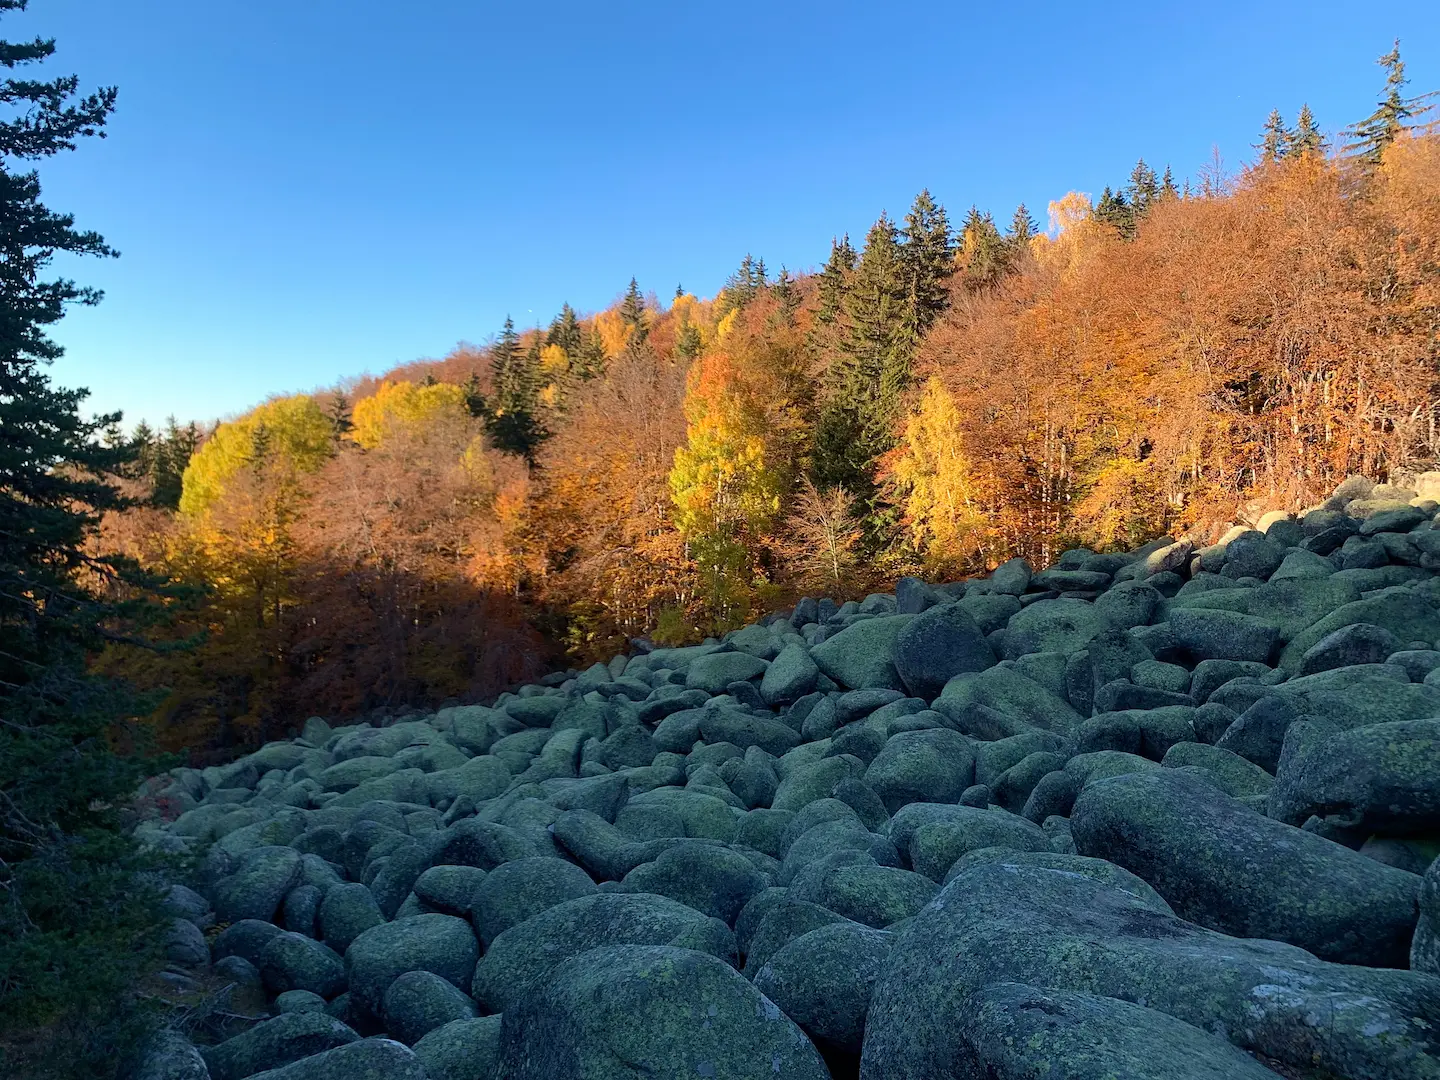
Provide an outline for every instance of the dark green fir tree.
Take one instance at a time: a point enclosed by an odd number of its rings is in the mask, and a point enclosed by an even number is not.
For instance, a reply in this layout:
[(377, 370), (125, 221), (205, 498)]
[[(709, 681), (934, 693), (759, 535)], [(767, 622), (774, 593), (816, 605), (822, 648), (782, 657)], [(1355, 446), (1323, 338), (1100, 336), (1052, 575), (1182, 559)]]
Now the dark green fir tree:
[(1434, 96), (1435, 92), (1407, 98), (1403, 92), (1408, 82), (1397, 39), (1390, 51), (1376, 61), (1387, 73), (1384, 95), (1373, 113), (1347, 130), (1351, 140), (1345, 148), (1346, 155), (1368, 169), (1375, 169), (1381, 162), (1386, 148), (1433, 107), (1425, 103)]
[(637, 346), (644, 342), (649, 332), (646, 303), (638, 288), (637, 280), (633, 276), (619, 308), (619, 314), (623, 323), (631, 329), (630, 343)]
[(1287, 155), (1293, 136), (1286, 127), (1278, 109), (1272, 109), (1262, 129), (1261, 142), (1255, 146), (1261, 153), (1261, 162), (1272, 163)]
[(1285, 151), (1286, 157), (1324, 154), (1327, 148), (1326, 142), (1316, 123), (1314, 116), (1308, 104), (1304, 104), (1300, 110), (1294, 130), (1290, 132)]
[[(55, 387), (46, 369), (63, 352), (48, 334), (71, 304), (95, 305), (102, 294), (48, 274), (54, 255), (111, 257), (116, 254), (97, 233), (76, 229), (74, 218), (46, 207), (34, 163), (75, 148), (82, 138), (101, 136), (117, 97), (113, 87), (80, 96), (77, 77), (9, 78), (0, 83), (0, 102), (12, 112), (0, 122), (0, 657), (0, 1053), (7, 1077), (113, 1077), (144, 1031), (145, 1012), (136, 988), (163, 960), (164, 916), (143, 872), (152, 861), (121, 828), (138, 781), (156, 770), (157, 762), (129, 749), (141, 732), (126, 719), (149, 708), (117, 684), (87, 672), (87, 654), (138, 631), (156, 609), (154, 583), (125, 560), (95, 556), (89, 545), (103, 514), (130, 506), (111, 481), (135, 469), (136, 441), (111, 437), (120, 415), (82, 416), (87, 390)], [(10, 71), (46, 61), (55, 52), (53, 39), (0, 43), (0, 65)], [(0, 0), (0, 18), (25, 9), (25, 0)]]

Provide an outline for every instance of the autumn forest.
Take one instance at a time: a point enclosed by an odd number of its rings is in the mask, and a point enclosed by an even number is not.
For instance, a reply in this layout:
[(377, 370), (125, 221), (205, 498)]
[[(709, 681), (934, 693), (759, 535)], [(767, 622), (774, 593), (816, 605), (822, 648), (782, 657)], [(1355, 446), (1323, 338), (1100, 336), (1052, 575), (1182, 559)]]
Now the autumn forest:
[(489, 342), (309, 395), (278, 397), (215, 427), (140, 428), (141, 455), (122, 480), (134, 504), (106, 516), (96, 544), (172, 582), (167, 650), (112, 642), (95, 664), (152, 692), (160, 744), (208, 761), (280, 735), (306, 718), (484, 698), (553, 667), (611, 657), (635, 637), (680, 644), (740, 626), (805, 594), (855, 598), (907, 572), (953, 580), (1021, 554), (1041, 566), (1066, 546), (1129, 547), (1167, 532), (1210, 537), (1251, 500), (1302, 507), (1352, 472), (1381, 478), (1440, 459), (1440, 137), (1425, 125), (1425, 99), (1408, 96), (1398, 51), (1382, 60), (1388, 79), (1378, 111), (1329, 144), (1307, 109), (1292, 123), (1272, 114), (1251, 163), (1233, 175), (1218, 164), (1185, 181), (1145, 164), (1095, 198), (1074, 191), (1051, 203), (1044, 228), (1029, 209), (952, 212), (922, 191), (903, 215), (882, 214), (865, 236), (834, 239), (819, 271), (795, 273), (747, 255), (714, 298), (629, 284), (610, 308), (586, 314), (566, 306), (545, 326), (500, 328)]

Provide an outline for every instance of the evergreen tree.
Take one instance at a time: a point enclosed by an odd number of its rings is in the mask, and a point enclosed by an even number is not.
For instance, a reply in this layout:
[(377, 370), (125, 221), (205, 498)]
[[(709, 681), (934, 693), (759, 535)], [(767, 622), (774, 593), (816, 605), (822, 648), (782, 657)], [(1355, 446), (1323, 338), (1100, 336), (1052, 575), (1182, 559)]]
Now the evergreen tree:
[(583, 344), (583, 332), (575, 311), (568, 302), (563, 304), (561, 313), (552, 320), (545, 339), (545, 344), (558, 346), (563, 349), (572, 363), (579, 354)]
[(331, 400), (326, 413), (332, 428), (332, 442), (337, 448), (346, 436), (353, 430), (354, 426), (352, 419), (352, 405), (348, 397), (345, 393), (337, 391)]
[(947, 283), (954, 270), (954, 242), (945, 209), (934, 200), (926, 189), (915, 198), (902, 230), (900, 251), (903, 273), (915, 306), (914, 322), (918, 333), (924, 333), (948, 304), (949, 298)]
[(787, 268), (783, 266), (771, 289), (779, 304), (777, 311), (778, 320), (784, 325), (793, 327), (801, 302), (801, 296), (794, 280), (789, 276)]
[(852, 491), (872, 493), (877, 460), (893, 445), (895, 424), (901, 408), (901, 396), (910, 383), (917, 312), (895, 224), (883, 215), (868, 233), (865, 248), (848, 280), (844, 296), (845, 328), (839, 352), (832, 358), (823, 381), (822, 405), (816, 426), (813, 464), (816, 477), (824, 486), (843, 486)]
[(1298, 116), (1295, 129), (1289, 133), (1288, 141), (1283, 156), (1301, 156), (1309, 154), (1323, 154), (1326, 149), (1326, 143), (1316, 124), (1312, 111), (1307, 103), (1303, 105)]
[[(163, 922), (156, 893), (137, 875), (146, 862), (119, 823), (137, 783), (157, 764), (121, 747), (138, 734), (123, 719), (147, 708), (117, 685), (88, 674), (85, 656), (152, 609), (152, 583), (122, 559), (97, 557), (87, 549), (102, 514), (129, 505), (108, 479), (133, 468), (136, 442), (105, 437), (121, 420), (117, 412), (87, 419), (79, 411), (88, 391), (55, 387), (44, 368), (63, 352), (47, 333), (71, 304), (95, 305), (101, 292), (45, 276), (55, 254), (116, 256), (96, 232), (76, 230), (72, 215), (56, 213), (42, 203), (39, 177), (25, 165), (70, 149), (83, 137), (101, 136), (117, 97), (112, 87), (77, 98), (78, 78), (64, 75), (50, 80), (7, 78), (0, 87), (0, 100), (19, 114), (0, 123), (0, 641), (0, 1003), (0, 1041), (8, 1075), (111, 1076), (123, 1065), (127, 1041), (138, 1035), (141, 1015), (134, 990), (163, 953)], [(0, 44), (0, 64), (9, 69), (44, 61), (54, 53), (53, 39)], [(25, 0), (0, 0), (0, 16), (26, 8)]]
[(1013, 256), (1017, 256), (1028, 250), (1031, 241), (1039, 232), (1039, 226), (1029, 211), (1025, 204), (1021, 203), (1014, 213), (1010, 227), (1005, 238)]
[(1180, 193), (1175, 184), (1171, 167), (1167, 164), (1161, 180), (1159, 195), (1160, 200), (1180, 197)]
[(501, 451), (523, 457), (532, 464), (539, 445), (548, 435), (539, 418), (539, 391), (543, 383), (541, 363), (542, 336), (537, 332), (523, 352), (511, 318), (507, 317), (501, 334), (491, 351), (492, 392), (484, 407), (486, 426), (492, 442)]
[(1006, 243), (990, 214), (980, 212), (977, 207), (972, 206), (962, 227), (959, 257), (964, 268), (963, 277), (967, 286), (973, 289), (992, 285), (1000, 279), (1008, 264), (1008, 252)]
[(1369, 169), (1380, 165), (1385, 150), (1402, 132), (1415, 125), (1410, 122), (1430, 111), (1431, 106), (1424, 104), (1434, 93), (1407, 98), (1402, 92), (1408, 83), (1397, 38), (1391, 51), (1376, 61), (1387, 73), (1384, 96), (1373, 113), (1346, 131), (1353, 139), (1345, 148), (1347, 155)]
[(689, 360), (698, 356), (704, 348), (699, 330), (687, 320), (682, 323), (677, 336), (675, 353), (682, 358)]
[(619, 314), (624, 324), (632, 329), (630, 342), (637, 346), (643, 342), (648, 335), (648, 329), (646, 317), (647, 311), (644, 299), (639, 291), (636, 279), (632, 277), (619, 309)]
[(604, 373), (609, 362), (602, 337), (596, 327), (592, 326), (589, 332), (585, 334), (576, 357), (572, 362), (571, 371), (583, 380), (590, 380)]
[(731, 311), (744, 308), (757, 296), (768, 287), (768, 277), (763, 260), (758, 260), (747, 253), (737, 270), (726, 279), (719, 301), (717, 314), (723, 317)]
[(685, 292), (681, 284), (677, 283), (674, 298), (678, 299), (684, 296)]
[(823, 363), (838, 353), (843, 337), (844, 304), (849, 278), (855, 268), (857, 257), (847, 235), (838, 241), (832, 241), (832, 252), (818, 277), (817, 306), (808, 339), (809, 348)]
[(1272, 109), (1262, 129), (1262, 142), (1255, 147), (1261, 151), (1261, 160), (1265, 163), (1272, 163), (1287, 155), (1293, 136), (1286, 128), (1278, 109)]
[(1127, 190), (1133, 221), (1138, 223), (1158, 197), (1159, 185), (1155, 172), (1141, 158), (1131, 173)]
[(1122, 194), (1116, 194), (1107, 184), (1093, 210), (1093, 216), (1098, 222), (1111, 226), (1124, 233), (1131, 226), (1133, 219), (1130, 208)]

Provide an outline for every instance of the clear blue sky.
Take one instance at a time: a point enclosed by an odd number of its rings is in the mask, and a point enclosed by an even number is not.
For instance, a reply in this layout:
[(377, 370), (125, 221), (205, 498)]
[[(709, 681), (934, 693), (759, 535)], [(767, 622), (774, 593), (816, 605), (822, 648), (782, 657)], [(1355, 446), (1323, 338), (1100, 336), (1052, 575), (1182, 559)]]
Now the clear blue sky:
[(1122, 5), (736, 2), (711, 4), (298, 0), (32, 0), (30, 11), (0, 22), (4, 38), (55, 35), (59, 51), (50, 68), (121, 89), (109, 136), (42, 166), (47, 202), (103, 233), (124, 257), (62, 267), (108, 293), (100, 308), (74, 310), (56, 334), (69, 351), (52, 369), (60, 384), (90, 386), (95, 408), (124, 408), (127, 421), (233, 415), (274, 392), (305, 390), (489, 338), (509, 312), (521, 327), (548, 319), (566, 299), (584, 312), (608, 305), (632, 277), (667, 299), (677, 283), (710, 296), (747, 251), (796, 271), (820, 264), (834, 234), (861, 236), (882, 209), (899, 216), (927, 185), (957, 218), (974, 202), (1004, 222), (1022, 200), (1042, 219), (1049, 199), (1123, 182), (1137, 157), (1194, 177), (1216, 146), (1230, 166), (1245, 161), (1272, 106), (1291, 118), (1305, 100), (1331, 132), (1369, 112), (1382, 82), (1375, 60), (1398, 34), (1416, 92), (1440, 88), (1440, 4), (1327, 2)]

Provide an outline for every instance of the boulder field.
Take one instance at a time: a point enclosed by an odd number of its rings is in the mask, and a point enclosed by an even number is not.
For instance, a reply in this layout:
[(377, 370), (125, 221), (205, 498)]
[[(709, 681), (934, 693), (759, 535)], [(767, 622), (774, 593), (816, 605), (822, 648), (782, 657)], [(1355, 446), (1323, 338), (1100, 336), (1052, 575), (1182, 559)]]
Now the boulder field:
[(196, 855), (193, 877), (170, 887), (169, 980), (206, 991), (213, 1022), (161, 1033), (135, 1071), (136, 1080), (504, 1080), (672, 1078), (927, 1080), (1259, 1080), (1440, 1080), (1440, 506), (1352, 479), (1328, 503), (1298, 518), (1275, 514), (1209, 548), (1167, 538), (1118, 555), (1072, 549), (1040, 572), (1015, 559), (988, 576), (936, 586), (910, 578), (856, 603), (813, 599), (700, 646), (638, 649), (583, 671), (558, 672), (497, 700), (382, 725), (308, 720), (300, 734), (221, 767), (176, 770), (149, 785), (155, 812), (136, 827), (147, 845)]

